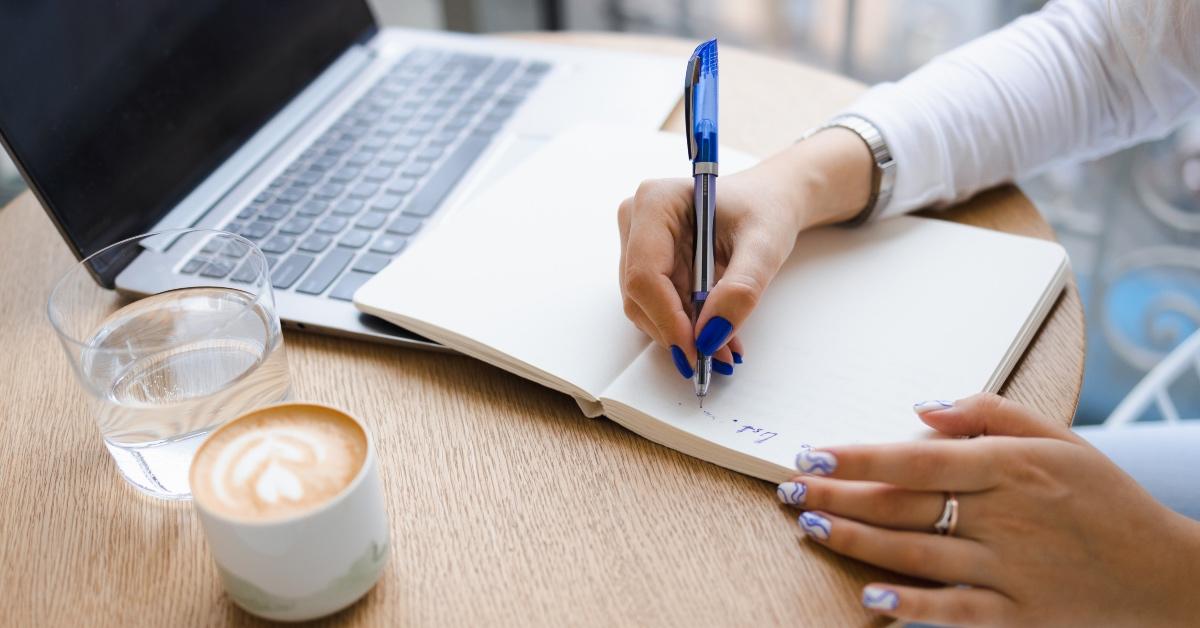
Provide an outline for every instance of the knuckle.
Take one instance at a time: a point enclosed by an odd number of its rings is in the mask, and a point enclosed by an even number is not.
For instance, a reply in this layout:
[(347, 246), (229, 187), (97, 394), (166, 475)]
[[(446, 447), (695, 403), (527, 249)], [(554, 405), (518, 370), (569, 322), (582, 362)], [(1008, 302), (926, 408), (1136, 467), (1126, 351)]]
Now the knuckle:
[(618, 218), (621, 223), (627, 222), (633, 210), (634, 203), (634, 199), (631, 197), (623, 200), (618, 207)]
[(625, 275), (625, 283), (628, 293), (636, 297), (644, 297), (651, 293), (658, 280), (657, 274), (645, 268), (634, 265), (627, 268)]
[(909, 514), (910, 504), (907, 499), (908, 495), (906, 491), (892, 487), (883, 487), (870, 500), (871, 515), (879, 522), (898, 522)]
[(638, 319), (640, 312), (640, 308), (630, 297), (625, 297), (623, 300), (623, 311), (627, 318), (636, 322)]
[(931, 560), (936, 560), (937, 556), (932, 556), (927, 546), (922, 543), (905, 543), (897, 548), (897, 553), (898, 567), (902, 570), (911, 573), (919, 573), (925, 571)]
[(718, 284), (722, 289), (726, 299), (747, 310), (754, 308), (760, 300), (762, 292), (762, 286), (756, 281), (750, 278), (742, 276), (722, 278)]
[(974, 600), (966, 596), (951, 596), (944, 602), (943, 614), (952, 624), (975, 625), (979, 624), (982, 619), (981, 610)]

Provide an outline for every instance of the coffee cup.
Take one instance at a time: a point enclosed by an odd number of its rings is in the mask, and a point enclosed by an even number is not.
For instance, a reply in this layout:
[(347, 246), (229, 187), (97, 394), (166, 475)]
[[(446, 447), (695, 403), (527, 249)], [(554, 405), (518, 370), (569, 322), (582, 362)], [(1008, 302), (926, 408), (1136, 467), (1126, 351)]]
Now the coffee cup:
[(366, 427), (355, 418), (332, 407), (309, 403), (282, 403), (261, 408), (239, 416), (214, 431), (196, 452), (189, 475), (195, 506), (226, 592), (236, 604), (249, 612), (272, 620), (299, 621), (331, 614), (352, 604), (372, 588), (382, 572), (389, 552), (389, 529), (374, 443)]

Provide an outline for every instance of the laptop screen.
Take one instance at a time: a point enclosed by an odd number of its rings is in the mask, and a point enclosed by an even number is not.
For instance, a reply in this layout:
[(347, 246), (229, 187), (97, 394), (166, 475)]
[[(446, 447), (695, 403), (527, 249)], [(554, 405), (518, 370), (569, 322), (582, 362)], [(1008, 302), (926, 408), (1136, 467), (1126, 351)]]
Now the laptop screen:
[(86, 256), (115, 241), (147, 231), (346, 49), (375, 32), (374, 19), (363, 0), (233, 0), (124, 2), (119, 0), (38, 0), (6, 3), (0, 21), (0, 138), (78, 256)]

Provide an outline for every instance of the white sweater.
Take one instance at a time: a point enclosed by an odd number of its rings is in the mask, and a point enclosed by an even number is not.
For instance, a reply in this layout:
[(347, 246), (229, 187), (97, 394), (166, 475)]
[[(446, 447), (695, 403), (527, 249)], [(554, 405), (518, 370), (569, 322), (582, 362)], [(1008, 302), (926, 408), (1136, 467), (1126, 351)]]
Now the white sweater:
[(984, 188), (1035, 172), (1060, 161), (1096, 158), (1140, 142), (1165, 135), (1180, 122), (1200, 111), (1200, 27), (1199, 3), (1192, 0), (1058, 0), (1037, 12), (939, 57), (898, 82), (875, 86), (847, 110), (871, 121), (880, 129), (897, 163), (893, 198), (875, 216), (891, 216), (930, 205), (941, 206), (969, 196)]

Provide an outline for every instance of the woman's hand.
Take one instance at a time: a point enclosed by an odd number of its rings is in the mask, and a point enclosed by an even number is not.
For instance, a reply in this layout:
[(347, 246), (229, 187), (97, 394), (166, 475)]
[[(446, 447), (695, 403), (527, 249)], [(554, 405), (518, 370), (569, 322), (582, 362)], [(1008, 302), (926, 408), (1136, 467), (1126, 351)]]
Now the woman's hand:
[(693, 182), (689, 179), (650, 180), (643, 183), (634, 196), (624, 201), (618, 210), (622, 250), (619, 274), (626, 316), (664, 348), (669, 348), (680, 374), (690, 379), (698, 351), (714, 358), (714, 371), (732, 375), (733, 364), (741, 361), (742, 348), (735, 336), (792, 250), (797, 234), (805, 228), (849, 219), (865, 206), (870, 190), (872, 161), (864, 142), (844, 128), (823, 131), (744, 172), (718, 178), (715, 250), (717, 280), (693, 329), (691, 321), (691, 291), (693, 220)]
[[(1083, 439), (1021, 406), (993, 395), (977, 395), (955, 403), (929, 402), (915, 406), (924, 422), (946, 435), (980, 437), (879, 446), (847, 446), (800, 452), (796, 463), (804, 474), (778, 487), (780, 500), (804, 509), (799, 525), (810, 537), (835, 552), (897, 572), (953, 586), (924, 588), (878, 583), (864, 587), (862, 603), (870, 609), (905, 620), (941, 624), (998, 626), (1009, 625), (1190, 625), (1200, 617), (1200, 599), (1194, 588), (1200, 580), (1200, 525), (1167, 509)], [(959, 504), (956, 536), (938, 536), (932, 533), (946, 501), (946, 492), (953, 492)]]

